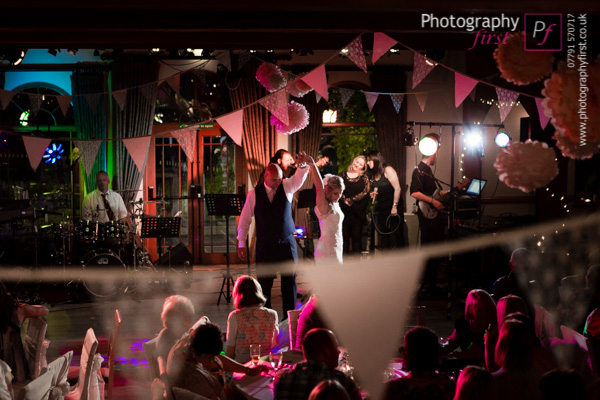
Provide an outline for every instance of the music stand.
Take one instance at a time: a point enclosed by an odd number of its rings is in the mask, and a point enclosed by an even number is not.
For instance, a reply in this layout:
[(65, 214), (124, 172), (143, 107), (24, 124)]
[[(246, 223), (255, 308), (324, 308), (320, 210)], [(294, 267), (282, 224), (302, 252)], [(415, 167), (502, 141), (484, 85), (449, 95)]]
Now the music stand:
[[(238, 194), (205, 194), (205, 203), (207, 207), (207, 211), (208, 215), (217, 216), (225, 216), (226, 226), (226, 251), (225, 255), (226, 261), (226, 274), (223, 280), (217, 304), (219, 306), (221, 297), (222, 295), (229, 304), (231, 300), (230, 285), (232, 288), (234, 284), (232, 275), (230, 273), (229, 244), (229, 216), (237, 216), (241, 214), (244, 202), (242, 196)], [(226, 284), (226, 294), (223, 290)]]
[[(156, 238), (160, 239), (174, 237), (179, 237), (180, 233), (181, 217), (148, 217), (144, 216), (140, 218), (142, 222), (141, 234), (141, 238)], [(169, 269), (170, 267), (170, 254), (169, 256)], [(159, 254), (160, 257), (163, 254)]]

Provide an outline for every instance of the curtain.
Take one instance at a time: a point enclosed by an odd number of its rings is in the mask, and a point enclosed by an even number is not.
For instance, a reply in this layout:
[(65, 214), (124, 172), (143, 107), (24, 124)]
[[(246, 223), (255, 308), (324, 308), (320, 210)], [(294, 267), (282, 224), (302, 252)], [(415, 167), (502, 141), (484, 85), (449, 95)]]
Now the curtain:
[[(275, 128), (269, 124), (270, 112), (258, 103), (245, 109), (243, 123), (244, 127), (243, 138), (243, 147), (251, 180), (252, 188), (256, 185), (259, 180), (261, 174), (268, 164), (272, 154), (276, 151), (277, 141)], [(255, 78), (255, 74), (258, 67), (258, 63), (254, 61), (249, 61), (244, 67), (244, 75), (241, 79), (239, 85), (236, 89), (230, 91), (233, 110), (239, 109), (267, 95), (266, 91)]]
[[(153, 60), (144, 61), (136, 60), (120, 60), (112, 63), (112, 81), (113, 91), (129, 88), (122, 111), (117, 103), (113, 98), (113, 130), (115, 138), (127, 138), (150, 135), (152, 131), (157, 92), (158, 64)], [(120, 190), (130, 189), (137, 190), (140, 185), (144, 172), (139, 172), (135, 163), (131, 157), (122, 141), (118, 140), (114, 144), (114, 167), (113, 188)], [(137, 192), (133, 191), (125, 191), (120, 193), (126, 204), (135, 199)]]
[[(109, 115), (108, 100), (108, 86), (107, 81), (108, 73), (105, 69), (105, 65), (98, 63), (78, 63), (71, 76), (71, 83), (73, 96), (72, 100), (75, 125), (80, 139), (106, 139)], [(107, 162), (106, 158), (107, 152), (107, 143), (103, 142), (100, 147), (91, 172), (88, 176), (82, 163), (81, 164), (87, 193), (96, 188), (95, 179), (96, 173), (102, 170), (106, 170)]]

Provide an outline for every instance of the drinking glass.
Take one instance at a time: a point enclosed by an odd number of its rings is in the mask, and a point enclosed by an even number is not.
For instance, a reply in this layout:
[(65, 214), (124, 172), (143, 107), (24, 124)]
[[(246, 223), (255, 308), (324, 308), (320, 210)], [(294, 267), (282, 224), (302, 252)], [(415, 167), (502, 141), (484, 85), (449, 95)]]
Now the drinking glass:
[(255, 344), (251, 344), (250, 347), (250, 354), (253, 365), (257, 365), (259, 362), (261, 351), (261, 345)]
[(282, 362), (282, 358), (281, 354), (277, 353), (270, 353), (269, 356), (269, 360), (275, 371), (277, 371), (280, 367)]

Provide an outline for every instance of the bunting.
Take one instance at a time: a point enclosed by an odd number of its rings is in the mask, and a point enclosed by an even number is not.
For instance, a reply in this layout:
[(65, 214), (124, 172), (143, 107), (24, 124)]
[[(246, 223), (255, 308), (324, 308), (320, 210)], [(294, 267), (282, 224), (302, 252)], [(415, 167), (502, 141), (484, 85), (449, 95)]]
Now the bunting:
[(141, 136), (143, 137), (138, 137), (122, 139), (122, 141), (128, 151), (130, 155), (137, 167), (139, 172), (143, 173), (145, 163), (146, 163), (147, 156), (151, 141), (151, 136)]
[(0, 100), (2, 103), (3, 110), (7, 110), (6, 109), (10, 103), (15, 93), (16, 92), (0, 89)]
[(156, 83), (152, 82), (154, 83), (149, 83), (144, 85), (140, 87), (140, 91), (148, 103), (154, 103), (156, 99), (154, 98), (155, 94), (155, 91)]
[(127, 89), (123, 89), (121, 90), (113, 91), (112, 94), (119, 107), (121, 111), (123, 111), (127, 93)]
[(455, 72), (455, 107), (458, 108), (473, 89), (477, 85), (478, 81), (468, 77)]
[(276, 92), (260, 99), (259, 103), (286, 125), (289, 124), (289, 117), (287, 103), (287, 95), (285, 89)]
[(515, 92), (500, 88), (496, 88), (496, 92), (498, 97), (498, 103), (501, 123), (503, 123), (512, 108), (513, 105), (519, 96), (519, 94)]
[(56, 96), (56, 99), (59, 104), (59, 105), (64, 116), (66, 116), (67, 113), (71, 102), (72, 96), (68, 95), (63, 95), (61, 96)]
[(174, 92), (178, 94), (180, 89), (180, 79), (181, 75), (180, 74), (176, 74), (166, 79), (166, 81), (169, 85), (174, 91)]
[(221, 64), (230, 71), (231, 71), (231, 58), (230, 51), (226, 50), (215, 57), (219, 62)]
[(315, 97), (317, 105), (320, 101), (321, 101), (322, 97), (320, 94), (315, 91), (314, 94), (315, 92)]
[(399, 42), (393, 39), (381, 32), (374, 32), (373, 48), (372, 59), (372, 65), (383, 55), (395, 45)]
[(363, 72), (367, 73), (367, 67), (362, 44), (361, 35), (355, 39), (349, 44), (347, 48), (348, 52), (344, 54), (359, 67)]
[(415, 51), (413, 59), (413, 72), (412, 79), (413, 83), (412, 87), (413, 89), (420, 84), (423, 79), (435, 68), (435, 63), (428, 63), (425, 57)]
[(100, 94), (88, 94), (84, 96), (88, 103), (93, 114), (96, 115), (98, 111), (98, 107), (100, 100)]
[(243, 128), (243, 122), (244, 110), (240, 108), (240, 110), (227, 114), (221, 117), (215, 119), (221, 127), (231, 138), (238, 146), (242, 146)]
[(372, 111), (373, 107), (378, 99), (379, 93), (371, 92), (366, 92), (365, 90), (364, 94), (369, 108), (369, 111)]
[(102, 143), (102, 140), (76, 140), (75, 145), (80, 149), (79, 154), (87, 176), (89, 176), (92, 170), (94, 163), (96, 159), (99, 148)]
[(30, 94), (28, 95), (32, 113), (37, 116), (38, 113), (41, 107), (42, 102), (44, 97), (40, 94)]
[(328, 102), (328, 89), (326, 73), (325, 66), (321, 65), (314, 69), (301, 78), (304, 82), (310, 86), (323, 98)]
[(428, 93), (426, 92), (420, 92), (422, 93), (418, 93), (414, 94), (416, 100), (422, 112), (424, 112), (425, 107), (428, 99)]
[(36, 171), (43, 156), (45, 151), (52, 141), (52, 139), (34, 137), (30, 136), (23, 136), (23, 140), (30, 163), (33, 170)]
[(542, 129), (545, 129), (547, 125), (551, 118), (545, 115), (543, 104), (542, 106), (543, 99), (535, 98), (536, 105), (538, 113), (540, 124)]
[(192, 127), (188, 128), (171, 132), (171, 134), (177, 141), (181, 147), (184, 151), (188, 159), (192, 162), (195, 160), (195, 149), (197, 137), (197, 128)]
[(390, 99), (391, 97), (392, 102), (397, 113), (399, 113), (405, 94), (390, 94)]
[(354, 91), (352, 90), (341, 88), (339, 90), (341, 98), (342, 106), (342, 107), (346, 107), (347, 103), (354, 93)]

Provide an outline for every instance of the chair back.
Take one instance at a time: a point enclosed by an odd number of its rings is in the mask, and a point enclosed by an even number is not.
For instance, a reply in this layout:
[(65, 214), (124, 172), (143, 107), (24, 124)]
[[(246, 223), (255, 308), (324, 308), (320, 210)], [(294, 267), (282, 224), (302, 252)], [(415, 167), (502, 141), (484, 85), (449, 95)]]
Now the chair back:
[(33, 318), (29, 318), (23, 345), (31, 377), (33, 379), (37, 378), (40, 374), (42, 368), (46, 366), (46, 351), (50, 342), (45, 340), (45, 336), (47, 328), (47, 324), (41, 317), (37, 317)]
[(301, 350), (299, 349), (295, 349), (296, 336), (298, 321), (301, 310), (287, 310), (289, 325), (290, 348), (292, 350)]
[(73, 387), (68, 395), (69, 399), (88, 400), (89, 394), (90, 384), (92, 377), (93, 365), (98, 345), (98, 341), (92, 328), (89, 328), (86, 334), (82, 348), (78, 380), (77, 384)]
[(114, 374), (115, 355), (116, 353), (117, 343), (120, 337), (120, 333), (122, 325), (122, 321), (120, 313), (116, 308), (113, 320), (113, 325), (112, 327), (108, 345), (108, 388), (107, 390), (108, 400), (112, 400), (113, 396)]
[(157, 338), (155, 338), (143, 343), (144, 356), (147, 358), (149, 370), (151, 375), (151, 379), (159, 378), (160, 375), (158, 361), (156, 354)]
[(21, 389), (18, 395), (17, 400), (44, 400), (48, 399), (52, 386), (52, 374), (41, 374), (40, 376), (30, 382)]
[[(45, 367), (42, 370), (41, 374), (48, 374), (52, 376), (51, 383), (51, 388), (58, 388), (61, 395), (57, 398), (64, 399), (65, 395), (69, 392), (69, 385), (67, 381), (68, 370), (73, 356), (73, 351), (71, 350), (50, 363)], [(50, 400), (54, 400), (51, 397)]]

